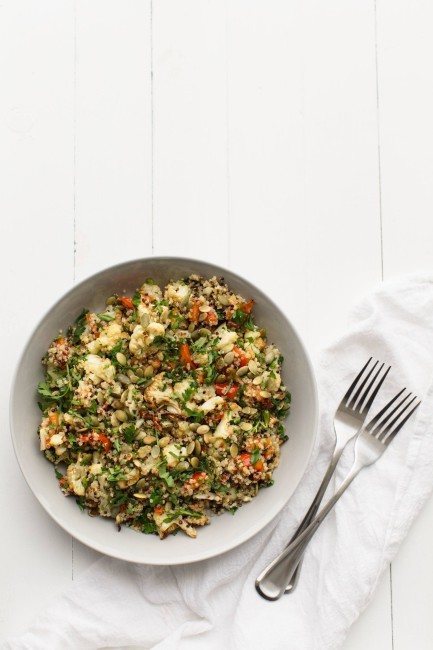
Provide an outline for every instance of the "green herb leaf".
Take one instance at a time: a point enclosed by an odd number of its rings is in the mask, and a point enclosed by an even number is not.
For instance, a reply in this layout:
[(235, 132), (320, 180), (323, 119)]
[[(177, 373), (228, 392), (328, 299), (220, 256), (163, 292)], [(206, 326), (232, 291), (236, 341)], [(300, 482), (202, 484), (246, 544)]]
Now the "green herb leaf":
[(75, 327), (73, 328), (72, 339), (73, 344), (77, 344), (80, 342), (80, 338), (84, 331), (86, 326), (86, 315), (90, 312), (84, 308), (75, 321)]
[(113, 321), (115, 318), (116, 317), (112, 315), (107, 313), (101, 313), (99, 314), (98, 315), (99, 319), (108, 322)]
[(257, 463), (261, 456), (260, 455), (260, 450), (257, 448), (253, 450), (253, 451), (251, 454), (251, 463), (253, 466), (256, 462)]
[(167, 469), (167, 465), (165, 462), (161, 463), (158, 470), (158, 474), (160, 478), (164, 480), (168, 487), (173, 487), (174, 485), (174, 480), (172, 476), (169, 473)]
[(83, 511), (85, 510), (85, 502), (84, 497), (79, 497), (75, 499), (75, 502), (82, 512)]
[(123, 436), (127, 444), (132, 444), (135, 438), (136, 434), (136, 429), (134, 424), (129, 425), (123, 429)]

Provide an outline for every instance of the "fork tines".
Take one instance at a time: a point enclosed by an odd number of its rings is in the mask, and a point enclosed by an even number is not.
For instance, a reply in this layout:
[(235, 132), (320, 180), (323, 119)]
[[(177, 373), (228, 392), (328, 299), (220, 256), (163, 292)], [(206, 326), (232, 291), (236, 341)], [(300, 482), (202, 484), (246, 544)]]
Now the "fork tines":
[(414, 396), (409, 392), (394, 406), (395, 402), (405, 393), (406, 389), (405, 387), (387, 403), (367, 425), (366, 428), (371, 435), (386, 445), (391, 441), (400, 430), (420, 404), (420, 399), (413, 407), (412, 405), (418, 399), (416, 395)]
[(361, 414), (368, 411), (392, 366), (386, 366), (383, 362), (376, 371), (380, 361), (374, 361), (371, 356), (353, 382), (344, 396), (340, 406), (343, 405), (348, 409), (354, 410)]

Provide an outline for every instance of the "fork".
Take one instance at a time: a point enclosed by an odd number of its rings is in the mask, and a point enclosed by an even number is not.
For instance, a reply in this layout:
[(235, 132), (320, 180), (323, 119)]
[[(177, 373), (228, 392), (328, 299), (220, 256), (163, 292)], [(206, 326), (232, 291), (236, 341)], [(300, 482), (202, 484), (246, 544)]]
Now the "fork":
[[(371, 356), (353, 381), (340, 403), (334, 417), (335, 444), (331, 460), (320, 486), (305, 516), (291, 539), (289, 545), (304, 531), (317, 514), (319, 507), (343, 450), (349, 442), (356, 434), (364, 422), (371, 406), (390, 369), (389, 365), (384, 372), (384, 362), (374, 374), (379, 362), (372, 363), (373, 360)], [(286, 594), (293, 592), (298, 582), (302, 559), (299, 564), (285, 590)]]
[(255, 584), (256, 588), (260, 595), (269, 600), (276, 600), (282, 596), (286, 586), (290, 581), (307, 546), (322, 522), (357, 475), (362, 469), (376, 462), (422, 401), (413, 404), (418, 398), (409, 393), (394, 406), (395, 402), (402, 396), (406, 389), (405, 387), (387, 403), (368, 424), (362, 426), (355, 443), (354, 452), (354, 461), (347, 475), (334, 495), (326, 504), (308, 527), (272, 562), (264, 570), (258, 577)]

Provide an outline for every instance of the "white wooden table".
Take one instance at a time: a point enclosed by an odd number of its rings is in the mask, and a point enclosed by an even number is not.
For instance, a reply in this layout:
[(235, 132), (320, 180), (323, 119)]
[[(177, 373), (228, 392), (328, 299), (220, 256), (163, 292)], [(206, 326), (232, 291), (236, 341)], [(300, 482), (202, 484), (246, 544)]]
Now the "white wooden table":
[[(59, 294), (90, 273), (124, 259), (157, 254), (177, 254), (205, 258), (226, 265), (258, 282), (282, 305), (303, 333), (312, 354), (344, 330), (347, 312), (358, 297), (384, 279), (431, 265), (433, 248), (433, 45), (432, 34), (433, 6), (430, 0), (86, 0), (2, 0), (0, 7), (0, 196), (2, 289), (1, 452), (1, 638), (21, 632), (48, 602), (98, 556), (52, 523), (27, 488), (14, 458), (8, 432), (7, 396), (18, 352), (35, 322)], [(430, 650), (433, 646), (433, 522), (432, 501), (420, 516), (366, 611), (351, 630), (344, 650)]]

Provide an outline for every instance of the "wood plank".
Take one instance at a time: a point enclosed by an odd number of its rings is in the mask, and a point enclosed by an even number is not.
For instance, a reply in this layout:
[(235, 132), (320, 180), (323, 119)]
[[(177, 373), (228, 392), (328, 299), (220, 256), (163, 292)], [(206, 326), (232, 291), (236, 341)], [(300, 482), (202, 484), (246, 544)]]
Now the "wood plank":
[(433, 19), (433, 3), (420, 0), (413, 2), (406, 0), (378, 0), (378, 62), (380, 93), (380, 146), (382, 166), (382, 200), (384, 247), (384, 266), (385, 278), (422, 269), (430, 269), (433, 251), (432, 236), (433, 187), (431, 181), (433, 171), (431, 118), (433, 105), (431, 62), (433, 51), (430, 29)]
[[(433, 193), (431, 178), (433, 173), (431, 116), (433, 108), (431, 61), (433, 57), (433, 46), (429, 29), (433, 20), (433, 5), (424, 1), (410, 2), (403, 0), (378, 0), (378, 52), (381, 162), (384, 263), (385, 278), (412, 271), (430, 269), (433, 251)], [(430, 499), (401, 548), (393, 563), (392, 582), (393, 590), (394, 650), (428, 650), (432, 647), (433, 627), (430, 604), (433, 598), (433, 587), (431, 579), (433, 564), (431, 550), (433, 543), (433, 501)]]
[(126, 3), (115, 0), (96, 0), (91, 3), (78, 0), (76, 14), (76, 191), (76, 278), (80, 279), (100, 269), (124, 260), (147, 256), (151, 251), (152, 221), (151, 206), (151, 73), (150, 60), (151, 26), (150, 0), (131, 0)]
[(227, 185), (226, 70), (226, 24), (225, 5), (218, 0), (192, 0), (186, 3), (175, 0), (161, 0), (154, 4), (153, 29), (154, 103), (154, 253), (204, 258), (223, 264), (227, 262), (228, 238)]
[[(2, 81), (2, 118), (0, 122), (0, 173), (2, 180), (0, 195), (0, 227), (2, 288), (4, 309), (1, 329), (3, 344), (1, 383), (1, 393), (7, 396), (18, 355), (32, 328), (52, 302), (71, 285), (73, 278), (73, 18), (71, 3), (47, 0), (43, 3), (5, 0), (0, 8), (0, 73)], [(8, 431), (8, 411), (5, 405), (1, 412), (0, 456), (2, 460), (2, 488), (0, 492), (0, 505), (3, 518), (1, 541), (2, 561), (1, 565), (0, 638), (21, 633), (55, 593), (68, 585), (71, 577), (71, 538), (51, 520), (27, 488), (13, 453)]]
[[(333, 337), (343, 332), (349, 308), (361, 294), (371, 289), (381, 279), (380, 226), (376, 112), (374, 2), (273, 2), (265, 4), (248, 0), (238, 0), (229, 4), (228, 23), (228, 101), (230, 193), (229, 197), (231, 234), (230, 251), (231, 266), (263, 286), (283, 307), (298, 327), (314, 354)], [(391, 649), (392, 640), (389, 575), (385, 575), (380, 589), (367, 611), (351, 633), (344, 647), (348, 650), (367, 646), (375, 650)]]
[[(76, 280), (121, 261), (150, 255), (152, 250), (152, 132), (151, 51), (151, 0), (130, 0), (127, 4), (116, 0), (96, 0), (91, 3), (78, 0), (76, 12), (76, 56), (75, 225), (76, 252), (75, 267)], [(74, 576), (90, 564), (99, 555), (74, 540), (73, 545)]]
[(344, 328), (348, 309), (358, 296), (380, 279), (380, 234), (377, 156), (373, 2), (362, 3), (338, 1), (328, 4), (313, 0), (288, 4), (282, 0), (268, 4), (239, 0), (230, 4), (229, 41), (229, 136), (230, 208), (232, 241), (231, 264), (262, 285), (275, 297), (299, 326), (314, 352)]

